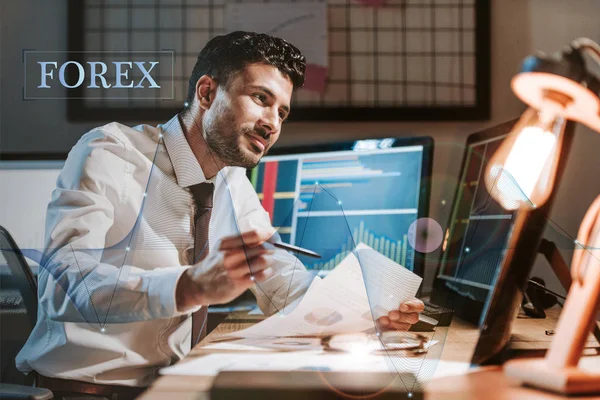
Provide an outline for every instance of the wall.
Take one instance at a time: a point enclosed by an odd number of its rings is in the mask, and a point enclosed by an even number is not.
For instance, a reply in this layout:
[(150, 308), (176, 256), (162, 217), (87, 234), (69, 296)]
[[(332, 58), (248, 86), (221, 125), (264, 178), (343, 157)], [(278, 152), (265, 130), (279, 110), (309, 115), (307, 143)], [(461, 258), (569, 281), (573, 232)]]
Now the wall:
[[(548, 52), (556, 51), (576, 37), (586, 36), (600, 42), (600, 26), (597, 19), (600, 14), (600, 2), (593, 0), (492, 0), (492, 119), (482, 123), (455, 123), (433, 122), (411, 123), (288, 123), (280, 140), (281, 146), (372, 137), (426, 135), (435, 138), (435, 149), (432, 192), (430, 214), (445, 227), (466, 137), (471, 132), (517, 117), (524, 107), (510, 91), (510, 79), (518, 70), (521, 60), (536, 49)], [(2, 77), (0, 95), (0, 152), (66, 152), (83, 133), (92, 128), (94, 124), (66, 122), (66, 103), (61, 101), (22, 101), (22, 72), (21, 53), (23, 49), (52, 50), (66, 49), (67, 5), (66, 0), (5, 0), (0, 5), (0, 73)], [(600, 182), (594, 175), (600, 168), (600, 136), (581, 126), (577, 133), (571, 157), (550, 218), (558, 226), (573, 236), (588, 205), (600, 192)], [(434, 252), (429, 258), (428, 287), (438, 255)], [(536, 264), (536, 273), (546, 276), (548, 272), (542, 261)]]

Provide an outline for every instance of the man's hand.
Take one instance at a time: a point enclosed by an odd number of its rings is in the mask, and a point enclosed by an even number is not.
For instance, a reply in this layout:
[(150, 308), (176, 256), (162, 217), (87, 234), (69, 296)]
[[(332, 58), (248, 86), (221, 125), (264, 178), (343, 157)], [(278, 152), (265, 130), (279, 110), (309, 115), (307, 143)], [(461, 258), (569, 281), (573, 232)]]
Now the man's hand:
[(249, 288), (257, 281), (261, 281), (269, 277), (273, 272), (265, 256), (274, 250), (268, 250), (263, 244), (271, 235), (253, 230), (239, 235), (223, 238), (218, 251), (210, 252), (207, 258), (186, 271), (181, 277), (176, 288), (177, 310), (184, 310), (193, 306), (226, 303), (236, 298)]
[(424, 310), (424, 304), (421, 300), (414, 298), (401, 304), (398, 310), (394, 310), (389, 312), (388, 316), (380, 317), (377, 321), (378, 327), (383, 330), (389, 330), (408, 331), (412, 324), (418, 323), (418, 314)]

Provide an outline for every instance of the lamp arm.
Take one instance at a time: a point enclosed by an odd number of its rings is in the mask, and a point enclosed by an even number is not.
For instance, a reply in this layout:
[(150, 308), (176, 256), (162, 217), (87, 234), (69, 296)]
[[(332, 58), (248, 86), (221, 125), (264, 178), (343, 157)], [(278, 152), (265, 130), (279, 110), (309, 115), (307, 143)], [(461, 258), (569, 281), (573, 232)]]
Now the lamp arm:
[(546, 355), (547, 362), (554, 367), (561, 368), (576, 367), (589, 334), (595, 322), (596, 311), (600, 301), (600, 195), (592, 204), (586, 213), (579, 230), (577, 242), (580, 247), (574, 252), (573, 261), (571, 266), (573, 281), (557, 326), (552, 345)]
[(571, 269), (572, 279), (582, 282), (584, 277), (585, 271), (582, 265), (582, 257), (587, 252), (591, 256), (593, 256), (590, 251), (595, 249), (595, 243), (589, 243), (594, 229), (600, 229), (600, 196), (598, 196), (590, 206), (583, 219), (579, 229), (576, 245), (581, 246), (578, 250), (577, 247), (574, 252)]

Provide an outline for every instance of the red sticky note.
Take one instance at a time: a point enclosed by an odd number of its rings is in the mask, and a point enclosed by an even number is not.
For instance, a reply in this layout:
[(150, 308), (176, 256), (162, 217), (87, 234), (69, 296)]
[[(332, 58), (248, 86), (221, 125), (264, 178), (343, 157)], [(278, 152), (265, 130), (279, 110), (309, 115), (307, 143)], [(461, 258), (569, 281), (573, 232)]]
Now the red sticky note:
[(305, 82), (303, 88), (310, 91), (321, 93), (325, 93), (326, 85), (327, 71), (328, 71), (327, 67), (322, 66), (314, 64), (307, 64), (305, 74)]

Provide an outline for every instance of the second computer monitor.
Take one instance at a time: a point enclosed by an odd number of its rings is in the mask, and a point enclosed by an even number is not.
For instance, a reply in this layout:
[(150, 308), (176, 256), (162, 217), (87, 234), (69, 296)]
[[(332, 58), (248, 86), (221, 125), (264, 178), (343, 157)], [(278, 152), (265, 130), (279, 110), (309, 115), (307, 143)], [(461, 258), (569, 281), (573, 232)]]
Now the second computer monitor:
[(265, 209), (270, 215), (272, 224), (278, 231), (283, 241), (319, 252), (323, 258), (317, 259), (299, 256), (307, 268), (324, 272), (331, 270), (360, 242), (364, 242), (386, 256), (422, 276), (423, 272), (423, 260), (409, 239), (409, 228), (416, 220), (427, 216), (428, 211), (433, 143), (432, 138), (418, 138), (402, 139), (386, 138), (316, 146), (278, 149), (262, 159), (258, 167), (250, 172), (250, 178)]
[(470, 135), (467, 140), (453, 206), (442, 247), (442, 253), (433, 287), (431, 299), (434, 303), (454, 310), (457, 316), (474, 324), (480, 324), (485, 314), (486, 305), (494, 288), (514, 221), (514, 212), (504, 210), (489, 194), (484, 183), (484, 175), (488, 162), (515, 123), (510, 121)]

